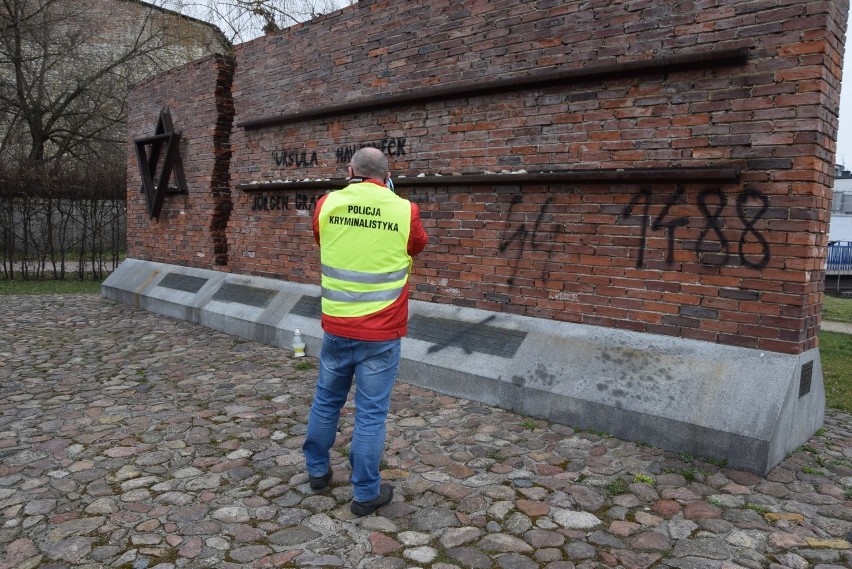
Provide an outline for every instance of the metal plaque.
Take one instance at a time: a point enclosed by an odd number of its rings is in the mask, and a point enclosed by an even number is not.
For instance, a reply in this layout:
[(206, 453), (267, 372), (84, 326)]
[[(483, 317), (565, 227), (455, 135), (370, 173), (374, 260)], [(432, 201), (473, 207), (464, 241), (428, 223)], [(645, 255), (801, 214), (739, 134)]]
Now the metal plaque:
[(213, 300), (224, 302), (231, 302), (243, 304), (261, 308), (266, 308), (277, 294), (275, 290), (261, 288), (229, 283), (224, 283), (214, 295)]
[(209, 280), (204, 278), (185, 275), (178, 273), (169, 273), (156, 285), (161, 287), (173, 289), (191, 293), (197, 293)]
[(799, 398), (809, 393), (811, 389), (814, 362), (810, 361), (802, 365), (801, 370), (800, 379)]
[(434, 352), (447, 347), (458, 347), (469, 353), (478, 352), (512, 359), (526, 336), (528, 332), (502, 328), (485, 323), (495, 318), (491, 316), (481, 323), (462, 322), (446, 319), (414, 315), (408, 322), (408, 336), (414, 339), (430, 342), (435, 345), (428, 351)]
[(302, 295), (290, 311), (291, 314), (312, 318), (319, 319), (321, 316), (321, 297), (317, 296), (316, 297), (312, 296)]

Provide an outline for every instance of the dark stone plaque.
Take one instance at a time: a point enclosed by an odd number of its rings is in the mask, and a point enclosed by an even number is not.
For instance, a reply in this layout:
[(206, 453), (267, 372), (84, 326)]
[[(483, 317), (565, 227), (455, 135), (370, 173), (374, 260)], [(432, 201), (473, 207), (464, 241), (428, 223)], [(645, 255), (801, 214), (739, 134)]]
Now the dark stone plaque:
[(302, 295), (290, 311), (291, 314), (312, 318), (319, 319), (321, 316), (321, 297)]
[(408, 321), (408, 337), (435, 344), (429, 351), (434, 352), (447, 347), (455, 347), (464, 349), (467, 353), (478, 352), (512, 359), (528, 332), (502, 328), (482, 323), (461, 322), (453, 320), (415, 315)]
[(278, 292), (274, 290), (230, 283), (224, 283), (214, 295), (213, 300), (225, 302), (233, 302), (252, 306), (260, 308), (266, 308)]
[(800, 377), (799, 398), (809, 393), (811, 389), (814, 362), (810, 361), (802, 365), (801, 370)]
[(183, 292), (196, 293), (209, 281), (205, 278), (184, 275), (179, 273), (168, 273), (158, 284), (157, 286), (183, 291)]

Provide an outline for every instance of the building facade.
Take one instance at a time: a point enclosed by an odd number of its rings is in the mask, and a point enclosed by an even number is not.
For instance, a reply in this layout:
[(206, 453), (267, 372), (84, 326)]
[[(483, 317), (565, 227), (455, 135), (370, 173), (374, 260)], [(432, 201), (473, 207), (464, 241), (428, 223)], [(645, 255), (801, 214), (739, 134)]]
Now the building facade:
[(829, 230), (829, 242), (852, 242), (852, 173), (842, 165), (838, 165), (834, 183)]

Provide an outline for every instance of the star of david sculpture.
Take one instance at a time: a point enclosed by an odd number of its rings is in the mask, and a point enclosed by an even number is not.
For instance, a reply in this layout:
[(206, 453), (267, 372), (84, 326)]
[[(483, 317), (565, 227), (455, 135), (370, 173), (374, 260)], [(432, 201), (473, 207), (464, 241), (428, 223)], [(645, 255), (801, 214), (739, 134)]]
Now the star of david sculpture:
[[(181, 133), (175, 132), (169, 109), (164, 107), (160, 112), (154, 135), (134, 139), (137, 160), (142, 180), (142, 191), (145, 195), (150, 217), (159, 220), (166, 194), (187, 192), (186, 183), (183, 171), (179, 148)], [(163, 158), (162, 163), (159, 159), (162, 152)], [(174, 186), (169, 185), (173, 178)]]

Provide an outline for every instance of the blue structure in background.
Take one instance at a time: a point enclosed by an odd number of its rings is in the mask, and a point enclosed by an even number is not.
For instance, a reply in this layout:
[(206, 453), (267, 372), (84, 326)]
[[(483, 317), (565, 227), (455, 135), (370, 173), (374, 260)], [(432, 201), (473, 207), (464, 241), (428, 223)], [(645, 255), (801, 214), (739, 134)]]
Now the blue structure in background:
[(852, 274), (852, 242), (838, 242), (829, 242), (826, 270), (826, 275)]
[(826, 292), (848, 296), (852, 290), (852, 241), (830, 241), (828, 247), (828, 252), (826, 264), (825, 288)]

